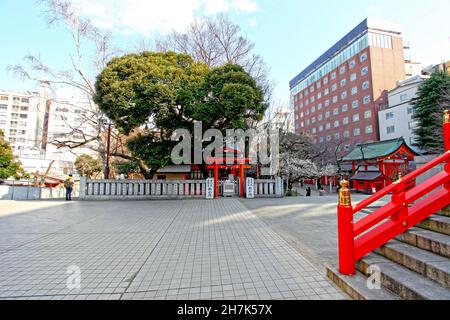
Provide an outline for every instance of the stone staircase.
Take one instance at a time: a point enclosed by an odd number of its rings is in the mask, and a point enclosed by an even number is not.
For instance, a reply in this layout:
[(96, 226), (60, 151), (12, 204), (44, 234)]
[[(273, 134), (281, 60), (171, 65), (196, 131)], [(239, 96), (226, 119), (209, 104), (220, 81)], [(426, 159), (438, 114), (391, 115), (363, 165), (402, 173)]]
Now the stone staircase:
[[(450, 300), (450, 206), (420, 223), (357, 262), (358, 275), (351, 277), (341, 275), (334, 266), (327, 268), (328, 276), (332, 280), (354, 299), (369, 299), (384, 300), (395, 299), (418, 300)], [(380, 269), (382, 289), (368, 289), (367, 280), (370, 275), (370, 270)]]

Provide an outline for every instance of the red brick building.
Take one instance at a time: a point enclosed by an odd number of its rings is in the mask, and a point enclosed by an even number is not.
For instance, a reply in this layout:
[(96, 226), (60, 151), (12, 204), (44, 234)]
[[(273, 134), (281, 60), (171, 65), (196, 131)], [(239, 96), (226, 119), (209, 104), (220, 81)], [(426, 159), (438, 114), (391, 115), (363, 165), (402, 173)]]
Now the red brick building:
[(309, 134), (315, 143), (326, 144), (340, 147), (339, 155), (342, 156), (348, 153), (359, 143), (375, 141), (379, 140), (377, 111), (387, 103), (387, 91), (396, 87), (396, 81), (405, 79), (405, 66), (402, 37), (398, 27), (388, 23), (366, 19), (331, 48), (298, 75), (290, 82), (291, 98), (291, 106), (294, 110), (295, 132)]

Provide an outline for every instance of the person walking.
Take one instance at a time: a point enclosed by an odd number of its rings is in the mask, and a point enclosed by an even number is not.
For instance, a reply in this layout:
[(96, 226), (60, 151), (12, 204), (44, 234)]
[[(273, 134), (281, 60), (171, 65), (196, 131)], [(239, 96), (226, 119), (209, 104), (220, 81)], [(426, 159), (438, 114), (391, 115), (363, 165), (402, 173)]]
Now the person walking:
[(73, 176), (71, 175), (69, 175), (67, 179), (64, 182), (64, 186), (66, 190), (66, 201), (72, 201), (71, 195), (72, 195), (74, 184)]
[(308, 186), (306, 189), (306, 197), (311, 197), (311, 193), (312, 189)]

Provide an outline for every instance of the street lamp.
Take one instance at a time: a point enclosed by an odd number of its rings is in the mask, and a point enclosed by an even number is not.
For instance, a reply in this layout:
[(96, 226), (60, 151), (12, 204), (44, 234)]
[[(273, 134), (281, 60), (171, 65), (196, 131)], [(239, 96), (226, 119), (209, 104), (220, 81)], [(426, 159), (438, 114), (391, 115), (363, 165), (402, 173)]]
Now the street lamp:
[(110, 149), (111, 131), (112, 123), (108, 120), (110, 119), (103, 119), (103, 124), (108, 126), (107, 142), (106, 157), (106, 163), (104, 171), (104, 177), (107, 181), (109, 179), (110, 173)]

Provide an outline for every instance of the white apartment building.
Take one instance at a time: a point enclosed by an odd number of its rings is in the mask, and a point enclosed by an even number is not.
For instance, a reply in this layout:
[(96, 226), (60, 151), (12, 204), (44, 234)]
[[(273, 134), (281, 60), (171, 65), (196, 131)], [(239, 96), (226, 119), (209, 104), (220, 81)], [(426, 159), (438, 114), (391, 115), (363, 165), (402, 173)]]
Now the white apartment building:
[(430, 77), (427, 76), (420, 76), (418, 75), (409, 79), (399, 82), (397, 87), (388, 93), (388, 101), (389, 103), (387, 108), (378, 112), (380, 139), (382, 141), (403, 137), (406, 143), (414, 149), (418, 151), (413, 145), (415, 141), (414, 129), (416, 124), (412, 117), (414, 113), (414, 108), (411, 103), (413, 99), (417, 96), (418, 89), (422, 82)]
[[(91, 106), (75, 95), (62, 92), (52, 93), (48, 82), (40, 81), (39, 86), (36, 92), (12, 92), (0, 90), (0, 129), (4, 131), (6, 140), (10, 142), (13, 151), (20, 161), (25, 170), (30, 173), (45, 173), (50, 167), (49, 176), (60, 177), (75, 172), (74, 163), (79, 154), (88, 154), (96, 157), (97, 153), (87, 146), (71, 150), (67, 148), (59, 148), (52, 143), (55, 139), (77, 141), (83, 141), (83, 133), (91, 136), (95, 134), (94, 130), (82, 115)], [(75, 128), (78, 133), (73, 133)]]

